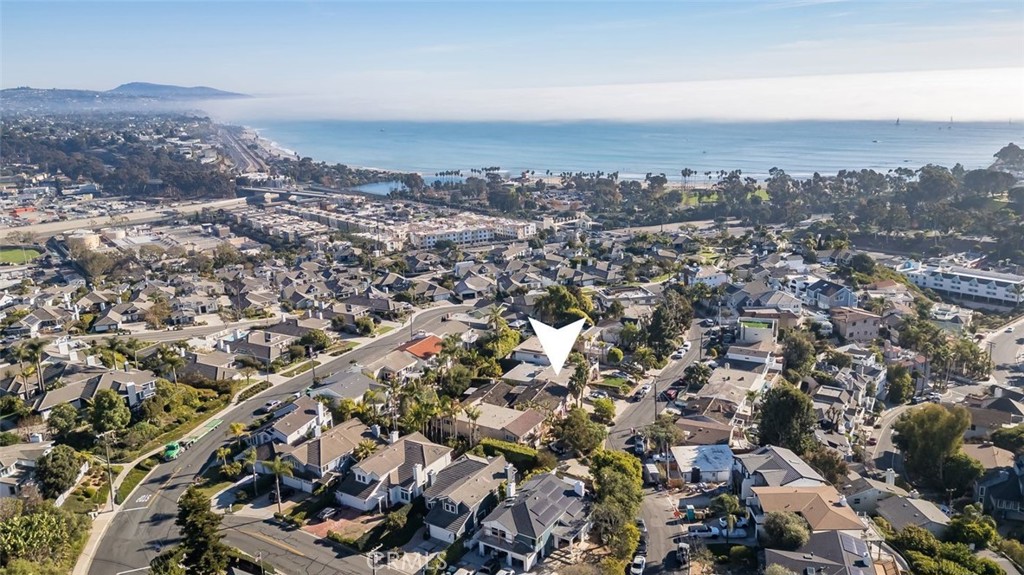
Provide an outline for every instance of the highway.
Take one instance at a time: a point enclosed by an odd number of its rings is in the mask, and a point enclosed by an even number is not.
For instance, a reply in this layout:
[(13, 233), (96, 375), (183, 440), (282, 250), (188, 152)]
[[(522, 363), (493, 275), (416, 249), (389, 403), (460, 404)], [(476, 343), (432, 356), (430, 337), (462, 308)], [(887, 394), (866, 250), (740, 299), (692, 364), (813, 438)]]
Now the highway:
[[(90, 575), (115, 575), (145, 571), (159, 551), (175, 544), (180, 539), (174, 522), (177, 512), (177, 500), (202, 468), (212, 460), (212, 452), (230, 441), (224, 433), (216, 432), (208, 435), (174, 461), (161, 464), (128, 497), (102, 537), (89, 571)], [(409, 338), (410, 328), (400, 328), (322, 365), (316, 370), (322, 375), (346, 368), (352, 363), (367, 363)], [(307, 371), (240, 404), (222, 417), (226, 423), (238, 421), (247, 423), (255, 419), (254, 410), (270, 399), (283, 400), (312, 383), (312, 373)], [(445, 306), (421, 312), (413, 321), (414, 329), (442, 334), (446, 326), (455, 326), (439, 321), (443, 315), (457, 311), (465, 311), (473, 306)], [(261, 551), (265, 554), (282, 551), (258, 537), (239, 533), (229, 521), (224, 529), (227, 540), (253, 555)], [(365, 566), (332, 564), (321, 568), (286, 572), (295, 575), (303, 572), (348, 575), (367, 572)], [(282, 532), (273, 526), (268, 537), (280, 540)]]

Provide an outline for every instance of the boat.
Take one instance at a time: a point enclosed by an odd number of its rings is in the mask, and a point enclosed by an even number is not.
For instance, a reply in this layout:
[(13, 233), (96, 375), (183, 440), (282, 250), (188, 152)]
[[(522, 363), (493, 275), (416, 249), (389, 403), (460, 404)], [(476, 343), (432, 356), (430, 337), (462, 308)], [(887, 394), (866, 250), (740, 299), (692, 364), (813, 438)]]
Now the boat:
[(900, 124), (900, 120), (898, 117), (895, 123), (895, 125), (899, 126)]

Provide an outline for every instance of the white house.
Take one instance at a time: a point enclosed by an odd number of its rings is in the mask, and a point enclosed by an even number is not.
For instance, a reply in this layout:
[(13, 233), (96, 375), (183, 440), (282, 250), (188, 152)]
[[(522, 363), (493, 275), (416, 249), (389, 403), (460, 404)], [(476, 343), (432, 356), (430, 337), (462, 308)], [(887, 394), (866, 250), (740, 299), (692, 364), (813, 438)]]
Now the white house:
[(514, 349), (511, 356), (511, 359), (536, 365), (546, 366), (551, 364), (543, 349), (537, 336), (531, 336)]
[(673, 460), (683, 481), (690, 483), (710, 482), (731, 484), (734, 455), (729, 445), (719, 444), (711, 445), (695, 445), (675, 446), (671, 448)]
[(430, 479), (451, 463), (451, 448), (435, 444), (419, 433), (414, 433), (398, 439), (397, 432), (392, 432), (392, 444), (352, 466), (350, 472), (337, 487), (336, 498), (340, 504), (363, 511), (386, 508), (411, 502), (422, 494), (424, 489), (429, 486)]

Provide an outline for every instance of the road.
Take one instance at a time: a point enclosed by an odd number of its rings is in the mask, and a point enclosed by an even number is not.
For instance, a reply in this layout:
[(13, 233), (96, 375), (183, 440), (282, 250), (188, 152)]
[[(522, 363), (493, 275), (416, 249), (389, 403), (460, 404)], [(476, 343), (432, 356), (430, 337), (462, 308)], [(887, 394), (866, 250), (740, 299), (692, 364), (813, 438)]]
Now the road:
[(990, 334), (987, 340), (991, 345), (992, 356), (994, 364), (993, 376), (998, 383), (1010, 386), (1019, 387), (1024, 386), (1024, 316), (1008, 325), (1015, 330), (1011, 333), (1005, 333), (1006, 325), (998, 331)]
[[(99, 545), (89, 573), (93, 575), (114, 575), (144, 571), (160, 549), (164, 549), (178, 542), (178, 532), (174, 522), (177, 511), (177, 501), (202, 467), (210, 461), (215, 450), (229, 441), (225, 434), (216, 432), (207, 435), (178, 459), (158, 466), (151, 474), (124, 502), (122, 509), (110, 524)], [(312, 384), (312, 373), (307, 371), (242, 403), (223, 417), (225, 422), (251, 422), (254, 418), (254, 410), (270, 399), (286, 400), (293, 393)], [(381, 353), (398, 345), (409, 337), (410, 329), (398, 329), (318, 367), (320, 375), (347, 368), (351, 362), (364, 363), (376, 359)], [(414, 329), (442, 334), (450, 324), (439, 321), (441, 316), (456, 311), (465, 311), (472, 306), (445, 306), (423, 312), (413, 320)], [(234, 533), (227, 527), (228, 540), (239, 544), (241, 549), (253, 555), (260, 551), (267, 554), (273, 547), (257, 537)], [(364, 570), (346, 571), (332, 562), (335, 571), (322, 571), (344, 575), (368, 572)], [(279, 540), (284, 533), (274, 527), (272, 539)], [(304, 570), (284, 571), (293, 575), (308, 572)]]
[(683, 526), (678, 523), (673, 514), (678, 505), (678, 496), (672, 495), (666, 491), (654, 492), (647, 490), (642, 504), (641, 513), (648, 528), (648, 549), (646, 557), (648, 562), (643, 575), (655, 575), (661, 573), (676, 573), (679, 566), (675, 556), (677, 544), (684, 533)]
[[(115, 215), (126, 218), (128, 224), (150, 223), (170, 219), (168, 215), (164, 213), (167, 209), (172, 209), (181, 214), (189, 214), (200, 211), (205, 208), (214, 209), (228, 209), (245, 206), (246, 198), (238, 198), (183, 205), (173, 208), (164, 208), (156, 210), (146, 210)], [(79, 229), (97, 229), (109, 226), (109, 217), (101, 216), (102, 217), (87, 218), (35, 224), (13, 228), (14, 231), (30, 233), (38, 237), (49, 237), (62, 233)]]
[(637, 402), (631, 402), (616, 419), (615, 425), (608, 437), (608, 446), (614, 449), (627, 449), (627, 442), (631, 436), (630, 429), (634, 428), (638, 430), (653, 423), (656, 418), (655, 409), (659, 413), (667, 406), (667, 402), (657, 401), (657, 395), (669, 387), (672, 382), (682, 376), (684, 369), (699, 357), (702, 330), (698, 325), (699, 320), (694, 320), (688, 335), (688, 340), (692, 342), (691, 350), (680, 360), (672, 360), (653, 380), (653, 391)]
[(218, 132), (219, 139), (237, 171), (242, 174), (249, 173), (262, 172), (267, 170), (266, 166), (263, 161), (242, 142), (237, 139), (233, 133), (229, 130), (222, 128)]
[(875, 468), (882, 470), (893, 468), (897, 473), (901, 473), (902, 461), (897, 455), (896, 449), (892, 441), (892, 426), (901, 414), (914, 406), (908, 405), (900, 405), (883, 413), (879, 419), (881, 427), (875, 430), (872, 436), (878, 438), (877, 444), (870, 447), (870, 460), (874, 462)]

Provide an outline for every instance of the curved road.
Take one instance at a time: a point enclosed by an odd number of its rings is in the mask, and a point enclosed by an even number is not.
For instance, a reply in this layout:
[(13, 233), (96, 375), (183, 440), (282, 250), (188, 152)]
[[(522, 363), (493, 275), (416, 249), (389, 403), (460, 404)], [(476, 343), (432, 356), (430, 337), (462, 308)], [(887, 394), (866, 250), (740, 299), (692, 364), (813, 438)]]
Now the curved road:
[[(219, 447), (230, 442), (223, 432), (215, 432), (206, 436), (176, 460), (159, 465), (127, 498), (102, 537), (88, 572), (92, 575), (115, 575), (145, 572), (151, 560), (163, 549), (175, 544), (179, 538), (175, 521), (178, 499), (197, 474), (212, 458), (212, 453)], [(321, 375), (347, 368), (351, 362), (363, 363), (370, 361), (404, 341), (409, 335), (409, 327), (405, 326), (317, 367)], [(270, 399), (283, 399), (312, 384), (312, 373), (307, 371), (240, 404), (223, 417), (225, 422), (249, 422), (255, 419), (254, 410)], [(421, 312), (413, 321), (414, 329), (438, 332), (445, 324), (440, 321), (441, 316), (456, 311), (465, 311), (473, 306), (446, 306)], [(254, 554), (258, 549), (243, 549)]]

